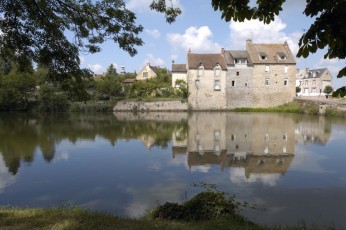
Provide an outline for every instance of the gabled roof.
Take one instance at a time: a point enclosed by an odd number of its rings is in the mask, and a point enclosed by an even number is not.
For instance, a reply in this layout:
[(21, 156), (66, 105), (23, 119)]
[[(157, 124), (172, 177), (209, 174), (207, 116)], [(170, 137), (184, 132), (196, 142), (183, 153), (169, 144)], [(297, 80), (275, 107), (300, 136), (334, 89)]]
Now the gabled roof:
[(227, 66), (223, 55), (221, 54), (206, 54), (190, 53), (189, 51), (188, 56), (188, 68), (191, 69), (198, 69), (201, 64), (203, 65), (205, 69), (214, 69), (214, 67), (218, 64), (220, 65), (223, 70), (227, 70)]
[(229, 65), (234, 65), (235, 58), (236, 59), (247, 59), (248, 64), (251, 64), (251, 60), (250, 60), (248, 52), (245, 50), (225, 50), (224, 55), (226, 63), (229, 67)]
[(158, 74), (158, 73), (160, 69), (159, 67), (153, 66), (150, 65), (149, 67), (151, 70), (157, 74)]
[[(292, 54), (287, 43), (287, 42), (280, 44), (253, 44), (251, 40), (247, 40), (246, 48), (252, 63), (255, 64), (294, 64), (296, 63), (295, 59)], [(266, 57), (263, 59), (260, 57), (262, 56)]]
[[(322, 68), (320, 69), (307, 69), (301, 70), (296, 74), (296, 78), (298, 79), (309, 78), (318, 78), (322, 77), (324, 72), (327, 71), (329, 72), (327, 68)], [(330, 77), (332, 77), (331, 75)]]
[(186, 64), (172, 64), (172, 72), (186, 73), (187, 71)]

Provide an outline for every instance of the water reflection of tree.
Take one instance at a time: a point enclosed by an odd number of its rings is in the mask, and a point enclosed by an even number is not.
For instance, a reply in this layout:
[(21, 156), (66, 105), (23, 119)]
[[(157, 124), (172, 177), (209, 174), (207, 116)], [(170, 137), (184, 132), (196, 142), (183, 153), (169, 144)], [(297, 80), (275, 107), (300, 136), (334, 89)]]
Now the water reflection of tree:
[(0, 114), (0, 134), (2, 138), (0, 140), (0, 152), (2, 153), (6, 166), (11, 174), (16, 174), (20, 166), (21, 161), (31, 163), (34, 159), (35, 151), (40, 150), (45, 160), (49, 162), (54, 159), (55, 147), (63, 140), (67, 140), (75, 144), (78, 140), (95, 140), (98, 135), (107, 140), (113, 145), (120, 139), (138, 139), (142, 136), (151, 136), (154, 140), (153, 145), (165, 148), (168, 144), (172, 137), (173, 130), (182, 129), (187, 125), (186, 122), (158, 121), (145, 121), (141, 120), (135, 121), (122, 121), (117, 119), (111, 114), (44, 114), (38, 115), (20, 114), (16, 113), (12, 114)]

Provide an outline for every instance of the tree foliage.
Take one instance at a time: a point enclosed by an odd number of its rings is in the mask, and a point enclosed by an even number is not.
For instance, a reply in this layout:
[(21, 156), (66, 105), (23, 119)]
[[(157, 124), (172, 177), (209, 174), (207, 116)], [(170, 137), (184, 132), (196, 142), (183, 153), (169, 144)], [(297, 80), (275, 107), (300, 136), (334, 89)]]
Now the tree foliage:
[[(94, 1), (86, 0), (25, 0), (20, 1), (4, 0), (0, 0), (0, 56), (11, 57), (17, 63), (20, 70), (31, 64), (32, 62), (41, 63), (48, 67), (48, 78), (54, 81), (59, 81), (73, 77), (80, 78), (86, 75), (88, 71), (80, 69), (79, 51), (82, 51), (94, 53), (100, 51), (100, 45), (107, 40), (111, 39), (131, 55), (135, 55), (137, 51), (135, 47), (143, 44), (142, 39), (137, 36), (143, 29), (141, 25), (136, 25), (136, 17), (134, 13), (126, 9), (124, 1), (120, 0), (98, 0)], [(69, 39), (65, 34), (71, 34), (73, 39)]]
[[(324, 56), (325, 59), (331, 59), (335, 58), (344, 59), (346, 58), (346, 19), (345, 15), (346, 9), (346, 0), (332, 0), (328, 1), (322, 0), (306, 0), (306, 7), (303, 13), (308, 17), (315, 18), (315, 20), (310, 27), (302, 36), (299, 41), (299, 50), (297, 56), (306, 58), (310, 54), (314, 53), (319, 49), (328, 49)], [(278, 15), (283, 10), (282, 7), (285, 0), (257, 0), (255, 4), (249, 0), (212, 0), (211, 3), (214, 10), (219, 10), (222, 14), (221, 18), (227, 21), (233, 20), (241, 22), (245, 20), (258, 19), (268, 24), (274, 20), (276, 15)], [(157, 4), (157, 7), (151, 8), (169, 16), (164, 9), (170, 8), (166, 6), (172, 1), (158, 0), (160, 1), (154, 0), (153, 3)], [(338, 78), (346, 76), (346, 66), (340, 70), (337, 76)], [(179, 15), (179, 10), (176, 15)]]
[(333, 91), (333, 90), (332, 86), (328, 85), (324, 88), (323, 93), (324, 93), (328, 95), (332, 93)]

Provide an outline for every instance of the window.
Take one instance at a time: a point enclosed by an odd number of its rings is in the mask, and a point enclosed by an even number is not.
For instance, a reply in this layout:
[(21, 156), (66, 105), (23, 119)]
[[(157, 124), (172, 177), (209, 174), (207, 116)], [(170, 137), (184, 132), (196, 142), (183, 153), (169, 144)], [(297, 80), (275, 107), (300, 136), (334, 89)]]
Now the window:
[(303, 85), (302, 84), (302, 81), (299, 81), (299, 86)]
[(265, 134), (264, 136), (264, 140), (267, 141), (269, 141), (269, 134)]
[(305, 80), (305, 85), (308, 85), (308, 80)]
[(269, 72), (269, 65), (266, 65), (265, 68), (265, 72)]
[(288, 67), (287, 64), (284, 68), (284, 73), (288, 73)]
[(262, 52), (259, 53), (260, 60), (267, 60), (267, 57), (266, 53)]
[(286, 77), (284, 80), (284, 85), (287, 86), (288, 84), (288, 79)]
[(232, 87), (235, 87), (235, 81), (232, 81)]
[(312, 93), (316, 93), (316, 88), (312, 88)]
[(197, 89), (198, 89), (200, 85), (200, 81), (199, 80), (195, 80), (195, 85)]
[(312, 85), (316, 85), (316, 80), (313, 80), (312, 83)]
[(143, 72), (143, 78), (147, 78), (148, 76), (148, 72)]
[(221, 69), (219, 65), (217, 65), (214, 69), (215, 78), (216, 77), (220, 77), (221, 73)]
[(264, 83), (267, 87), (269, 84), (269, 78), (266, 78)]
[(214, 139), (215, 141), (219, 141), (220, 139), (220, 131), (219, 130), (215, 130), (214, 133)]
[(216, 91), (220, 91), (221, 89), (220, 80), (215, 80), (214, 83), (214, 90)]
[(286, 56), (285, 53), (282, 52), (278, 52), (277, 55), (279, 60), (284, 60), (288, 58)]
[(286, 141), (287, 141), (287, 137), (288, 139), (287, 134), (284, 134), (283, 136), (283, 140)]
[(234, 141), (235, 139), (235, 134), (232, 134), (231, 136), (231, 140)]
[(237, 71), (236, 74), (236, 76), (239, 76), (239, 71)]
[(201, 63), (198, 69), (198, 77), (199, 77), (203, 76), (204, 72), (204, 67)]
[(249, 86), (248, 85), (248, 83), (245, 83), (245, 87)]
[(245, 58), (236, 58), (234, 61), (235, 64), (247, 64), (247, 59)]

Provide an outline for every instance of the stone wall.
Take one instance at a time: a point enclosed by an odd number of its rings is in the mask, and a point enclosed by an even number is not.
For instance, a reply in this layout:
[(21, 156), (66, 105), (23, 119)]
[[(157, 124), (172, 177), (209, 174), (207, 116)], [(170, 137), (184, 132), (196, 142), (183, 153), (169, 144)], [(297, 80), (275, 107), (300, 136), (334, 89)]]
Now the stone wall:
[(226, 80), (227, 81), (226, 86), (226, 103), (227, 109), (242, 108), (246, 107), (249, 108), (253, 107), (253, 87), (252, 76), (253, 72), (252, 67), (239, 68), (235, 67), (229, 67), (228, 70)]
[(115, 106), (112, 111), (186, 111), (188, 110), (188, 106), (187, 102), (178, 100), (174, 101), (157, 101), (153, 102), (135, 101), (119, 101)]
[[(221, 75), (217, 78), (214, 74), (214, 70), (204, 70), (204, 74), (201, 76), (197, 76), (197, 70), (188, 70), (188, 80), (189, 96), (188, 100), (189, 106), (192, 110), (226, 110), (226, 71), (221, 71)], [(220, 80), (220, 90), (215, 90), (215, 80)], [(198, 81), (198, 83), (195, 82)]]
[[(293, 101), (295, 94), (295, 82), (296, 70), (295, 65), (291, 64), (290, 65), (284, 64), (268, 64), (269, 68), (269, 71), (265, 71), (265, 64), (261, 65), (255, 65), (253, 71), (253, 106), (258, 108), (262, 107), (264, 108), (268, 107), (272, 107), (284, 104)], [(265, 86), (265, 79), (269, 79), (269, 84)], [(286, 79), (288, 80), (287, 85), (284, 85), (284, 81)], [(287, 66), (287, 73), (285, 73), (285, 66)]]

